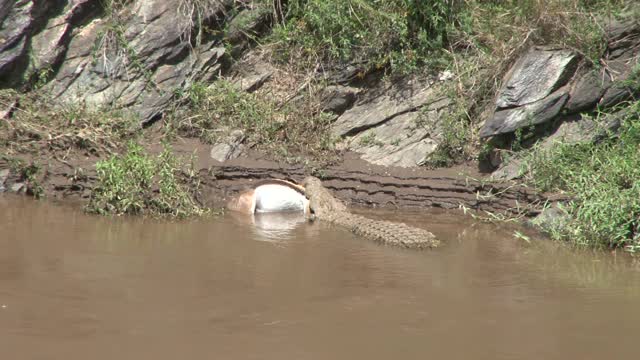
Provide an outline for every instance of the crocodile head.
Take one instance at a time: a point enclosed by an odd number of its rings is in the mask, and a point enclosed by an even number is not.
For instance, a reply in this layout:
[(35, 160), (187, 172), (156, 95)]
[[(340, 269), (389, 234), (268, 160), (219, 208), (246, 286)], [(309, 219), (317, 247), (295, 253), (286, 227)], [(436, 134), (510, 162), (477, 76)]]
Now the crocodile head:
[(320, 219), (324, 218), (328, 218), (338, 213), (346, 211), (346, 206), (341, 202), (331, 195), (331, 193), (324, 187), (319, 179), (315, 177), (308, 177), (303, 180), (302, 185), (304, 187), (306, 196), (309, 200), (309, 208), (311, 213)]

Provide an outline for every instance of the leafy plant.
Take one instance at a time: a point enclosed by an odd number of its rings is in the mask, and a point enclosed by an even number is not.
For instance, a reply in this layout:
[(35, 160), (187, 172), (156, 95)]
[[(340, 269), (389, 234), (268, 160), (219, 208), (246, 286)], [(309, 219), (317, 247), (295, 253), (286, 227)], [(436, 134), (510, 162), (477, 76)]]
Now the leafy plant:
[(598, 143), (586, 142), (575, 144), (557, 144), (549, 150), (537, 149), (530, 154), (527, 163), (532, 183), (542, 191), (564, 191), (573, 198), (566, 207), (571, 218), (556, 236), (583, 245), (604, 245), (612, 247), (637, 247), (640, 243), (640, 120), (640, 102), (636, 102), (627, 109), (619, 134), (610, 134), (607, 139)]
[(162, 215), (176, 217), (184, 217), (203, 214), (208, 212), (196, 203), (187, 187), (180, 180), (180, 169), (170, 147), (166, 144), (162, 153), (155, 159), (147, 154), (141, 146), (132, 142), (125, 153), (121, 156), (115, 155), (106, 160), (100, 161), (95, 165), (98, 179), (97, 184), (92, 193), (87, 211), (100, 214), (143, 214)]
[(304, 63), (314, 63), (318, 61), (328, 64), (337, 64), (355, 62), (365, 62), (375, 67), (390, 64), (393, 68), (408, 70), (429, 60), (427, 55), (443, 48), (448, 44), (455, 28), (460, 25), (459, 15), (463, 0), (430, 0), (426, 1), (410, 0), (290, 0), (288, 4), (288, 10), (285, 21), (274, 29), (271, 42), (277, 45), (278, 52), (286, 58)]
[(472, 133), (469, 125), (470, 121), (466, 112), (466, 108), (463, 103), (458, 102), (453, 105), (448, 113), (444, 114), (439, 125), (441, 136), (439, 143), (435, 151), (427, 158), (426, 165), (429, 167), (449, 167), (470, 157)]
[(197, 83), (178, 95), (186, 102), (186, 108), (170, 115), (169, 130), (175, 129), (183, 135), (197, 137), (208, 143), (214, 143), (222, 140), (234, 130), (242, 130), (247, 143), (278, 157), (287, 159), (291, 154), (304, 155), (324, 161), (330, 160), (335, 152), (333, 139), (329, 131), (331, 117), (313, 108), (311, 100), (303, 103), (307, 105), (280, 105), (257, 94), (244, 92), (226, 80), (219, 80), (209, 85)]
[(96, 154), (113, 152), (125, 140), (131, 138), (132, 131), (138, 122), (136, 116), (124, 110), (104, 108), (100, 107), (89, 108), (79, 104), (58, 104), (51, 100), (47, 95), (36, 92), (25, 94), (19, 94), (10, 90), (1, 90), (0, 95), (0, 104), (10, 104), (15, 102), (16, 106), (10, 117), (0, 123), (0, 143), (5, 145), (13, 151), (24, 152), (34, 152), (43, 149), (68, 152), (72, 149), (82, 149)]

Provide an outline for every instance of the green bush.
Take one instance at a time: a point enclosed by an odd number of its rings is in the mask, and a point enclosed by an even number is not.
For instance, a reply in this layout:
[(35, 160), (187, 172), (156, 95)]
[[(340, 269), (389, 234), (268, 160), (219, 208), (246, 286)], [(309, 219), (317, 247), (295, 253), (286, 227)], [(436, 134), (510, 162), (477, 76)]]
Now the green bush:
[(571, 220), (565, 223), (556, 236), (581, 245), (604, 245), (612, 247), (625, 247), (631, 250), (640, 250), (640, 102), (636, 102), (627, 111), (620, 132), (599, 143), (558, 144), (549, 150), (536, 149), (529, 157), (528, 164), (533, 182), (542, 191), (564, 191), (573, 198), (566, 207)]
[(170, 147), (166, 146), (161, 154), (156, 158), (149, 156), (140, 145), (130, 143), (126, 152), (122, 155), (115, 155), (106, 160), (100, 161), (96, 164), (97, 178), (97, 185), (93, 190), (87, 211), (100, 214), (145, 214), (181, 217), (204, 214), (206, 210), (200, 207), (192, 197), (189, 189), (179, 179), (180, 169)]
[(335, 155), (334, 141), (329, 130), (331, 118), (317, 109), (313, 99), (281, 105), (272, 100), (258, 94), (244, 92), (228, 81), (220, 80), (208, 85), (196, 83), (184, 92), (177, 95), (188, 103), (183, 112), (178, 112), (171, 115), (169, 126), (183, 135), (199, 138), (206, 143), (214, 143), (221, 140), (233, 130), (243, 130), (246, 143), (271, 155), (284, 160), (299, 160), (298, 155), (324, 162), (331, 161)]
[(454, 31), (461, 23), (459, 16), (463, 4), (461, 0), (290, 0), (288, 7), (286, 21), (275, 28), (271, 41), (278, 45), (278, 49), (287, 59), (302, 60), (307, 63), (319, 61), (328, 64), (356, 62), (365, 62), (371, 65), (380, 66), (390, 63), (392, 67), (405, 69), (414, 67), (427, 60), (427, 54), (445, 47)]
[(137, 116), (127, 110), (105, 107), (91, 107), (80, 104), (60, 104), (53, 101), (47, 93), (37, 91), (25, 94), (20, 94), (13, 90), (0, 90), (0, 104), (17, 104), (17, 110), (5, 121), (0, 121), (0, 146), (11, 148), (12, 151), (23, 152), (36, 152), (44, 149), (58, 151), (67, 153), (71, 149), (81, 149), (96, 154), (111, 153), (118, 145), (131, 138), (139, 123)]

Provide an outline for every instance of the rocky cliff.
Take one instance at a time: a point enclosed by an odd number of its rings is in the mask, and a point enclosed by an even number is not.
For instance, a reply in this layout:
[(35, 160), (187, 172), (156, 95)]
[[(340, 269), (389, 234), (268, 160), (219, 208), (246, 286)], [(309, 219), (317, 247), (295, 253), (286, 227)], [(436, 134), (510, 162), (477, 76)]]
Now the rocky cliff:
[[(54, 98), (62, 102), (79, 102), (94, 106), (115, 106), (133, 109), (139, 115), (143, 124), (161, 116), (175, 93), (195, 81), (210, 81), (218, 76), (223, 65), (221, 59), (225, 51), (223, 41), (239, 48), (246, 42), (246, 34), (259, 29), (267, 20), (268, 14), (252, 7), (251, 3), (229, 0), (198, 2), (179, 0), (139, 0), (135, 1), (113, 0), (88, 0), (26, 1), (2, 0), (0, 6), (0, 87), (30, 87), (37, 83)], [(244, 18), (242, 30), (228, 26), (238, 17)], [(225, 29), (214, 33), (211, 29)]]

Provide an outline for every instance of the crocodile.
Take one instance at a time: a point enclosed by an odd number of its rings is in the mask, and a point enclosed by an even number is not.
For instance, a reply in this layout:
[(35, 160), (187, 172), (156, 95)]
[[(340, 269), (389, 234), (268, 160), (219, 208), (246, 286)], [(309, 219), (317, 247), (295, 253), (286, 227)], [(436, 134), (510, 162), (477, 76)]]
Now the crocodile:
[(318, 178), (309, 176), (303, 180), (302, 186), (309, 201), (309, 208), (314, 218), (339, 225), (347, 228), (357, 235), (388, 245), (392, 245), (410, 248), (433, 248), (438, 246), (439, 242), (433, 234), (427, 230), (414, 227), (401, 223), (370, 219), (360, 215), (350, 213), (347, 209), (346, 205), (334, 197), (322, 184)]

